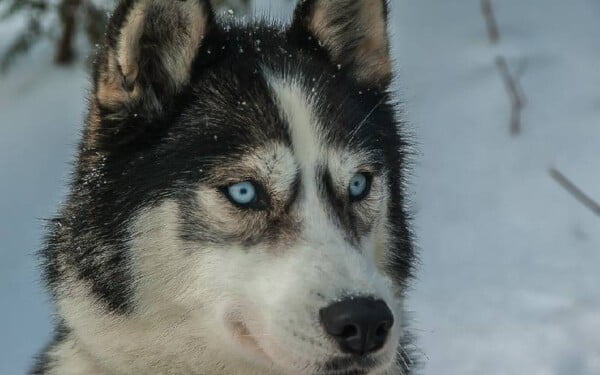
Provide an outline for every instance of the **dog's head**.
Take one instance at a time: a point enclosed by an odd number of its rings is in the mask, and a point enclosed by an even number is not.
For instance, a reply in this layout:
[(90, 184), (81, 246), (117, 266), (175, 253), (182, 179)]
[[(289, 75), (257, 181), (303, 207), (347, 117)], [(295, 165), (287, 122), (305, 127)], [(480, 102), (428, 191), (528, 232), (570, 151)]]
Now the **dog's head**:
[[(402, 197), (403, 145), (387, 89), (392, 76), (387, 29), (387, 9), (385, 0), (302, 0), (289, 27), (284, 29), (260, 23), (242, 24), (216, 20), (208, 0), (124, 0), (111, 20), (106, 46), (98, 58), (89, 118), (83, 141), (74, 195), (80, 198), (75, 226), (91, 244), (77, 250), (93, 292), (112, 313), (146, 321), (150, 331), (173, 316), (186, 316), (186, 327), (198, 327), (176, 336), (189, 334), (189, 341), (199, 340), (216, 363), (240, 363), (281, 373), (361, 374), (390, 371), (404, 361), (398, 344), (404, 340), (402, 301), (413, 257)], [(167, 332), (160, 339), (175, 340)]]

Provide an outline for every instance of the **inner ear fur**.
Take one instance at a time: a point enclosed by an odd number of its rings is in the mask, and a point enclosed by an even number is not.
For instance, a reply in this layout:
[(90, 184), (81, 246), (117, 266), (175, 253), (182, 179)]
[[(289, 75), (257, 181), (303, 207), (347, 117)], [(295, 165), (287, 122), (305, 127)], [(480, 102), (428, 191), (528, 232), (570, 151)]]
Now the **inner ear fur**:
[(215, 20), (209, 0), (122, 0), (110, 21), (106, 43), (100, 62), (96, 66), (95, 89), (95, 97), (99, 106), (114, 117), (127, 117), (129, 110), (134, 110), (141, 116), (151, 117), (160, 114), (164, 108), (165, 102), (177, 95), (190, 80), (193, 62), (205, 37)]
[(382, 88), (389, 86), (392, 76), (392, 64), (389, 49), (389, 39), (387, 27), (388, 6), (386, 0), (301, 0), (297, 7), (291, 30), (304, 29), (317, 39), (320, 45), (324, 47), (333, 63), (346, 67), (360, 84)]

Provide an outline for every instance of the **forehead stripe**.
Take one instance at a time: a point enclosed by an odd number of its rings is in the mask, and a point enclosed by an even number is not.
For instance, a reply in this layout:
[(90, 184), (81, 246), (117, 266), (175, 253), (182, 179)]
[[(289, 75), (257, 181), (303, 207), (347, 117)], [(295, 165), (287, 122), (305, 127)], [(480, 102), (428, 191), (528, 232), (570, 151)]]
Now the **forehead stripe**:
[(322, 191), (318, 186), (322, 184), (322, 180), (318, 178), (317, 173), (318, 166), (323, 163), (323, 154), (325, 150), (322, 139), (319, 135), (320, 128), (314, 109), (314, 101), (307, 94), (308, 90), (303, 87), (297, 78), (282, 76), (266, 75), (267, 81), (271, 87), (276, 102), (288, 129), (295, 159), (300, 167), (301, 177), (301, 186), (304, 197), (303, 211), (304, 213), (305, 235), (312, 236), (319, 236), (323, 229), (331, 226), (330, 214), (320, 198)]
[[(322, 148), (317, 118), (313, 107), (315, 103), (310, 97), (297, 79), (282, 77), (276, 77), (272, 75), (266, 77), (271, 87), (277, 104), (281, 113), (286, 121), (297, 160), (302, 167), (304, 174), (314, 169), (315, 165), (318, 161)], [(314, 172), (309, 175), (313, 176)]]

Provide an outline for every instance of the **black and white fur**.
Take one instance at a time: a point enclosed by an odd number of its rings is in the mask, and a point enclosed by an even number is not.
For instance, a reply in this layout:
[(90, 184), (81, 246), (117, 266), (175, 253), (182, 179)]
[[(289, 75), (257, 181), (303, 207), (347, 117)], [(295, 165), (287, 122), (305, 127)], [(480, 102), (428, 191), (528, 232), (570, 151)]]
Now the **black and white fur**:
[[(285, 27), (265, 22), (241, 24), (216, 18), (208, 0), (123, 0), (112, 17), (105, 45), (97, 58), (87, 120), (67, 202), (51, 225), (43, 254), (45, 278), (57, 308), (56, 337), (40, 356), (32, 374), (234, 374), (238, 375), (293, 374), (410, 374), (412, 366), (402, 305), (414, 258), (402, 187), (406, 149), (388, 90), (392, 76), (387, 29), (387, 3), (383, 0), (301, 0), (291, 25)], [(384, 300), (396, 320), (384, 347), (373, 355), (361, 359), (344, 354), (319, 323), (319, 310), (339, 299), (364, 296)], [(235, 206), (222, 189), (239, 181), (254, 181), (261, 190), (261, 207), (249, 209)], [(371, 176), (369, 195), (357, 203), (350, 200), (347, 193), (348, 180), (359, 171)]]

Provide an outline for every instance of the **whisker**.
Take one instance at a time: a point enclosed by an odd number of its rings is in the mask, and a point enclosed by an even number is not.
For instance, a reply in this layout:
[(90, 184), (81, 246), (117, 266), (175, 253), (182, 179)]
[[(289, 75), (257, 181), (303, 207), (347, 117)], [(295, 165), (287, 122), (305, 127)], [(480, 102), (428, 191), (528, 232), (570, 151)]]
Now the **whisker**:
[(357, 126), (356, 128), (351, 131), (349, 139), (351, 143), (354, 139), (354, 138), (362, 128), (367, 122), (370, 117), (385, 100), (387, 98), (384, 96), (377, 102), (364, 118)]
[(400, 358), (402, 362), (401, 365), (403, 374), (407, 374), (410, 370), (410, 366), (408, 364), (406, 360), (406, 357), (408, 357), (408, 354), (404, 348), (402, 348), (400, 353)]

